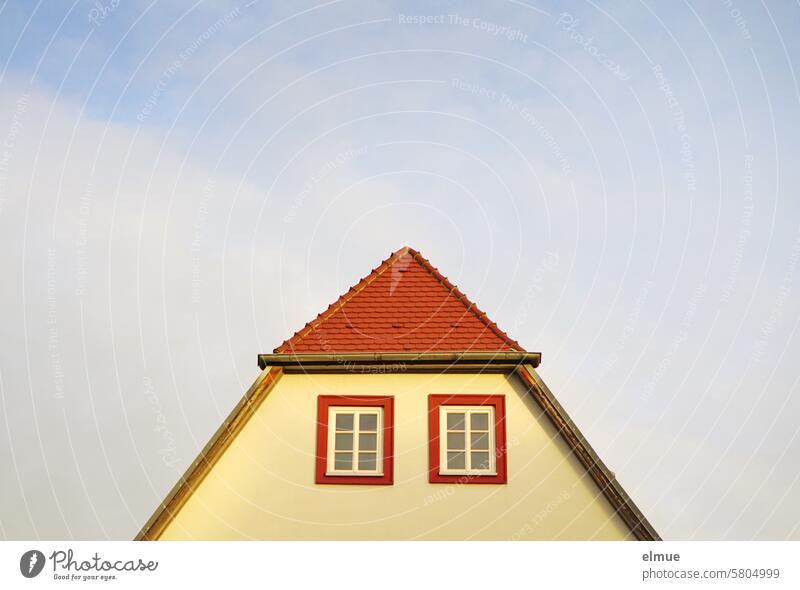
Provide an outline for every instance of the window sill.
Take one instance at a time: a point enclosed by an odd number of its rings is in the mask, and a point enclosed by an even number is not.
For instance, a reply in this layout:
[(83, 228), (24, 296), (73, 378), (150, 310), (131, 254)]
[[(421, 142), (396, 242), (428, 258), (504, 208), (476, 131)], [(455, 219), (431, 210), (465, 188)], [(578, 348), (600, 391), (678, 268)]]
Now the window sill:
[(383, 477), (383, 472), (356, 473), (343, 471), (337, 471), (331, 472), (329, 471), (325, 473), (325, 477), (336, 477), (340, 476), (345, 477)]

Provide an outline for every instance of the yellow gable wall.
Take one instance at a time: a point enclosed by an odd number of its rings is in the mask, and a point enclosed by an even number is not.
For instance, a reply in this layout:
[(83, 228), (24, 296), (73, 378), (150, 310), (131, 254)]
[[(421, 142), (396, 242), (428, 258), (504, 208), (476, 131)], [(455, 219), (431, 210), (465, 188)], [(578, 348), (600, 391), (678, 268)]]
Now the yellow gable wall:
[[(161, 539), (466, 539), (631, 539), (627, 528), (535, 403), (517, 377), (498, 374), (398, 374), (380, 375), (345, 374), (327, 375), (284, 375), (202, 483), (163, 532)], [(395, 484), (390, 486), (324, 485), (314, 484), (317, 397), (321, 395), (395, 395)], [(508, 483), (504, 485), (428, 483), (428, 455), (427, 398), (428, 394), (504, 394), (507, 408)]]

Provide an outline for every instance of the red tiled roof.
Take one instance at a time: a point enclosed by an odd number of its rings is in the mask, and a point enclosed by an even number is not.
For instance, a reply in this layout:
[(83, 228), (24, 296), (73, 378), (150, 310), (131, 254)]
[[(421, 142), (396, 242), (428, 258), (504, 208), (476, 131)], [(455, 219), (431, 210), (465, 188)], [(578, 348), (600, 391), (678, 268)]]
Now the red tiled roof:
[(406, 247), (397, 251), (314, 319), (275, 349), (274, 353), (417, 352), (445, 352), (524, 351), (522, 347), (508, 336), (415, 250)]

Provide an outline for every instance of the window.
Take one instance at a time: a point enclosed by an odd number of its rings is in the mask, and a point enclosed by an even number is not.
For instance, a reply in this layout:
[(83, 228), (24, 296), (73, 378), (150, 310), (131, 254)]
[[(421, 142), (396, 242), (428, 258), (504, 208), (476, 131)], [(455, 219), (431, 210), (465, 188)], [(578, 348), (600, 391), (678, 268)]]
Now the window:
[(493, 407), (445, 406), (440, 409), (440, 433), (446, 433), (440, 445), (440, 474), (496, 474), (493, 439), (494, 413)]
[(393, 480), (393, 397), (363, 396), (319, 396), (318, 403), (316, 483), (353, 484), (391, 484)]
[(333, 424), (335, 428), (329, 428), (327, 474), (332, 475), (342, 474), (357, 475), (382, 475), (382, 462), (378, 462), (378, 458), (382, 454), (379, 434), (382, 430), (383, 414), (381, 407), (329, 407), (329, 424)]
[(506, 458), (505, 405), (503, 396), (459, 395), (430, 395), (429, 400), (429, 461), (430, 465), (429, 482), (434, 483), (506, 483)]

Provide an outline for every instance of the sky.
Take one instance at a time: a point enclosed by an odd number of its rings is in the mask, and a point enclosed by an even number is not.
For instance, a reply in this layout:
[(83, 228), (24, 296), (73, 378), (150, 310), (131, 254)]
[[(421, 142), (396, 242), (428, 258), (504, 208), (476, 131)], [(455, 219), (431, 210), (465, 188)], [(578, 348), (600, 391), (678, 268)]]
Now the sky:
[(101, 0), (51, 3), (0, 0), (0, 461), (0, 539), (131, 539), (257, 376), (257, 353), (268, 353), (399, 247), (414, 246), (527, 350), (543, 352), (540, 374), (664, 539), (800, 540), (799, 384), (800, 260), (800, 92), (795, 67), (800, 61), (798, 2), (594, 2), (180, 1)]

